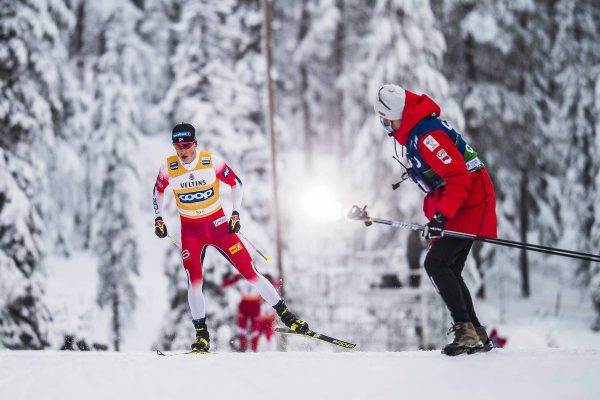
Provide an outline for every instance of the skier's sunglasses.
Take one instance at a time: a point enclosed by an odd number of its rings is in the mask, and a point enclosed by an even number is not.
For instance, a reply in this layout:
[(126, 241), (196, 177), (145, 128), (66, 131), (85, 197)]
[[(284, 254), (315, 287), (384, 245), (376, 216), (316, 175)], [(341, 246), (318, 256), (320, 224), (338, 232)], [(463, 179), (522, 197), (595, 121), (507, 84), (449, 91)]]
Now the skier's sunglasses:
[(196, 142), (186, 142), (182, 143), (175, 143), (173, 144), (176, 149), (181, 150), (187, 150), (191, 148), (192, 148), (195, 143)]
[(382, 104), (389, 110), (391, 110), (391, 108), (381, 99), (380, 94), (380, 93), (383, 88), (382, 86), (378, 92), (378, 101)]

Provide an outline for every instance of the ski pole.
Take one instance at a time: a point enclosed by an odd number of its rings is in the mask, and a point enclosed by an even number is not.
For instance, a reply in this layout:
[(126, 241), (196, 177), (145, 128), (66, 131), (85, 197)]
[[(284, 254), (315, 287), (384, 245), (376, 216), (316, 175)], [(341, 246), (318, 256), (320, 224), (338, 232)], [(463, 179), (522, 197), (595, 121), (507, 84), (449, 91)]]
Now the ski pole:
[[(549, 254), (596, 262), (600, 262), (600, 255), (597, 255), (569, 250), (556, 248), (528, 243), (488, 237), (484, 236), (470, 234), (448, 230), (444, 230), (442, 233), (443, 236), (466, 239), (510, 247), (534, 251)], [(399, 228), (415, 230), (423, 232), (425, 229), (425, 225), (416, 224), (378, 218), (373, 217), (369, 217), (366, 211), (366, 206), (361, 209), (359, 206), (353, 206), (347, 215), (348, 219), (387, 225)]]
[(180, 249), (182, 248), (181, 244), (173, 237), (172, 236), (168, 234), (167, 236), (171, 241), (174, 245)]
[(257, 248), (254, 245), (240, 230), (238, 233), (238, 234), (265, 260), (267, 264), (270, 263), (271, 259), (271, 257), (270, 256), (266, 256)]

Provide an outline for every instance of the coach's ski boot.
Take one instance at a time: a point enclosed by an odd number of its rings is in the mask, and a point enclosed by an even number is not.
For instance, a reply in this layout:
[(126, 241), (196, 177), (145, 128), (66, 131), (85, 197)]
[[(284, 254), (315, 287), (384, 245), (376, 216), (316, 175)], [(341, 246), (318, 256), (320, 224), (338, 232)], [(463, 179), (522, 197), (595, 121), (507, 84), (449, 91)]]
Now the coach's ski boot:
[(473, 353), (481, 350), (482, 344), (480, 339), (472, 323), (470, 322), (457, 322), (452, 326), (447, 334), (454, 333), (455, 337), (452, 343), (448, 344), (442, 349), (442, 353), (450, 356), (454, 356), (465, 353)]
[(287, 327), (296, 332), (304, 334), (308, 332), (309, 328), (308, 324), (304, 321), (298, 319), (294, 313), (290, 312), (285, 303), (284, 300), (280, 300), (275, 306), (273, 306), (281, 320)]
[(192, 320), (194, 326), (196, 331), (196, 338), (194, 342), (191, 346), (192, 352), (199, 353), (205, 353), (209, 351), (210, 345), (210, 338), (205, 321), (205, 317), (201, 319), (196, 319)]
[(485, 327), (481, 326), (474, 326), (475, 330), (482, 344), (482, 346), (479, 350), (473, 351), (469, 351), (469, 355), (477, 351), (486, 352), (487, 352), (493, 349), (494, 347), (493, 343), (490, 339), (486, 331)]

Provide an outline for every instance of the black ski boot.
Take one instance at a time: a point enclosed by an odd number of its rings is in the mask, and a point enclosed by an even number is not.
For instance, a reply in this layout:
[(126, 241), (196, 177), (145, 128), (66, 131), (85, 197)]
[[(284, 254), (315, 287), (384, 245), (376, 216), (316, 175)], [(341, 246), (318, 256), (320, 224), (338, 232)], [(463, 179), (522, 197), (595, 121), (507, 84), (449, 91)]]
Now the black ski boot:
[(192, 320), (194, 326), (196, 331), (196, 338), (194, 342), (191, 346), (192, 352), (202, 353), (206, 353), (209, 351), (210, 343), (210, 338), (205, 321), (205, 317), (201, 319)]
[(285, 325), (293, 331), (303, 334), (307, 333), (309, 331), (309, 327), (307, 323), (297, 318), (296, 315), (289, 311), (284, 301), (285, 300), (281, 300), (274, 306), (273, 306), (281, 320)]
[(452, 343), (448, 344), (442, 349), (442, 353), (450, 356), (454, 356), (466, 353), (470, 354), (481, 350), (482, 346), (481, 342), (473, 325), (471, 322), (457, 322), (452, 326), (447, 334), (454, 333), (455, 337)]
[(473, 351), (469, 351), (469, 354), (472, 354), (477, 351), (484, 352), (488, 352), (494, 348), (494, 346), (492, 342), (489, 338), (485, 329), (485, 327), (481, 326), (475, 326), (475, 330), (477, 334), (483, 345), (479, 350)]

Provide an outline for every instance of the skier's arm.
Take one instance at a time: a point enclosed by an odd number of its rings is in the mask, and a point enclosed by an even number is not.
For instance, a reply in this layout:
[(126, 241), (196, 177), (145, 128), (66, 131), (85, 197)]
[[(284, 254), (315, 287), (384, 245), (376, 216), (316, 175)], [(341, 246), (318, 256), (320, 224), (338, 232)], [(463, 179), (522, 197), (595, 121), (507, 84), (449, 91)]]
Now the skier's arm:
[(165, 188), (169, 185), (169, 177), (166, 168), (166, 164), (163, 164), (160, 169), (153, 189), (153, 198), (154, 218), (162, 217), (162, 208), (164, 196), (164, 192)]
[[(442, 194), (435, 211), (440, 213), (449, 219), (453, 218), (457, 211), (468, 196), (468, 193), (471, 186), (471, 178), (464, 159), (448, 135), (441, 131), (432, 131), (420, 139), (418, 144), (420, 153), (427, 164), (441, 177), (445, 184), (442, 190)], [(424, 144), (427, 139), (428, 145)]]
[(213, 158), (213, 166), (215, 170), (217, 178), (223, 182), (231, 187), (231, 190), (233, 206), (232, 210), (239, 212), (243, 196), (243, 186), (241, 181), (232, 169), (224, 162), (214, 157)]

